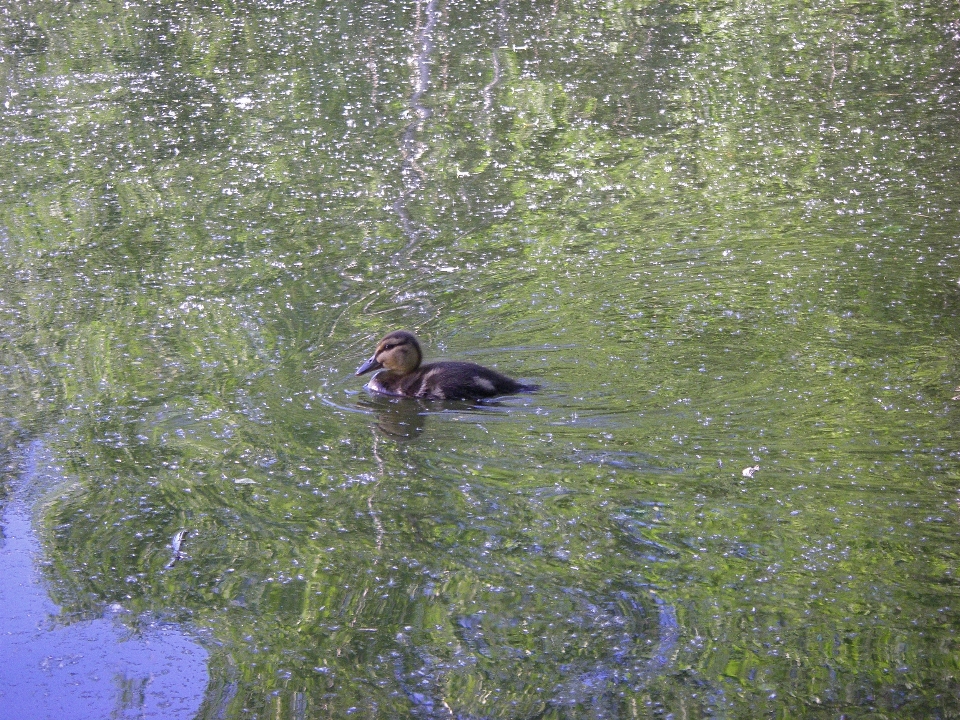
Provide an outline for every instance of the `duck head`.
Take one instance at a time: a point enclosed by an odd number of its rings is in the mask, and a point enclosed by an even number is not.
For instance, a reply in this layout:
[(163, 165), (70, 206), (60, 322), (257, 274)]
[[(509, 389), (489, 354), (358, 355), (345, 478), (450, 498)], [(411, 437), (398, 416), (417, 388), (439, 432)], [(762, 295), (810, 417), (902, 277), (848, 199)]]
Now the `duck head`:
[(357, 376), (383, 368), (402, 374), (410, 373), (420, 365), (422, 358), (422, 352), (418, 341), (412, 333), (401, 330), (392, 332), (381, 339), (377, 346), (375, 353), (358, 368), (356, 372)]

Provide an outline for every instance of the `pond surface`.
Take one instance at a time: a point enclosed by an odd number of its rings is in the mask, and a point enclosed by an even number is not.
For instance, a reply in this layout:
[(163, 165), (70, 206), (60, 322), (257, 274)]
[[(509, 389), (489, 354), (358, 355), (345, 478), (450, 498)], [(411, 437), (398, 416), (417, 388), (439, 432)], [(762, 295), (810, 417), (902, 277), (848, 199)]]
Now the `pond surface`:
[[(51, 656), (16, 645), (5, 655), (36, 671), (29, 692), (52, 692), (73, 717), (131, 716), (221, 718), (959, 717), (960, 327), (960, 20), (955, 2), (821, 3), (468, 2), (38, 2), (0, 2), (0, 442), (5, 503), (3, 581), (35, 613), (55, 613), (56, 630), (164, 646), (191, 658), (175, 693), (161, 670), (123, 675), (95, 690), (99, 706), (42, 673)], [(443, 404), (372, 397), (352, 373), (384, 333), (400, 327), (417, 331), (428, 357), (478, 361), (543, 388), (486, 404)], [(37, 456), (56, 472), (35, 483)], [(8, 635), (22, 619), (9, 612), (0, 622)]]
[(120, 603), (108, 607), (104, 617), (77, 622), (75, 618), (61, 616), (40, 579), (36, 562), (38, 553), (37, 540), (31, 529), (30, 501), (62, 482), (62, 469), (45, 456), (42, 443), (34, 442), (26, 449), (23, 482), (17, 484), (18, 501), (7, 502), (2, 520), (4, 536), (0, 556), (3, 578), (0, 588), (0, 658), (0, 693), (3, 718), (56, 718), (63, 720), (110, 718), (144, 718), (187, 719), (195, 717), (208, 683), (206, 668), (207, 653), (194, 641), (164, 623), (142, 623), (135, 633), (114, 615), (125, 611)]

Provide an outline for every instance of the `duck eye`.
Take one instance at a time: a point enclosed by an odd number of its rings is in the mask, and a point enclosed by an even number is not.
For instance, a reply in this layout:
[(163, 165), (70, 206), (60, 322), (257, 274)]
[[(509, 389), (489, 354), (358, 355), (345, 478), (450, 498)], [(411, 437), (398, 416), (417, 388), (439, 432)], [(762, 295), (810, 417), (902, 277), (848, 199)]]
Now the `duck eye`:
[(384, 351), (388, 351), (394, 348), (396, 346), (393, 344), (386, 344), (388, 345), (384, 345), (383, 349)]

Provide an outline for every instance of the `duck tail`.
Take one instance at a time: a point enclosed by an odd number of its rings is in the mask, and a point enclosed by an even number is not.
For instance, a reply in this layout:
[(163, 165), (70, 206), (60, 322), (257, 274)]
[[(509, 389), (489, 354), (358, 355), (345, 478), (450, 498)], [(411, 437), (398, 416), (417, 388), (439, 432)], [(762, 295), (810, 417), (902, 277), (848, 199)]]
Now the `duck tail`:
[(517, 392), (534, 392), (541, 389), (541, 386), (537, 384), (518, 383), (518, 388)]

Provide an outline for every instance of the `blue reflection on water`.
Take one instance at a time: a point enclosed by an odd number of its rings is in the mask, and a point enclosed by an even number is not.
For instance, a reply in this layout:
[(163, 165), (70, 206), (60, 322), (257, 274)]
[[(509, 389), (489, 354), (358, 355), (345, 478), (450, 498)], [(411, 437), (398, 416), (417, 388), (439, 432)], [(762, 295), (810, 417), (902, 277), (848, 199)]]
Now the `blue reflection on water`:
[(156, 626), (136, 636), (115, 619), (108, 617), (66, 625), (55, 623), (60, 610), (49, 597), (36, 566), (40, 545), (31, 527), (29, 503), (20, 496), (33, 494), (24, 485), (36, 487), (43, 448), (39, 442), (30, 447), (25, 477), (19, 493), (7, 505), (2, 517), (3, 541), (0, 554), (3, 581), (0, 585), (0, 700), (0, 718), (57, 718), (61, 720), (116, 718), (162, 718), (166, 720), (195, 717), (201, 705), (208, 680), (206, 651), (183, 633), (169, 626)]

